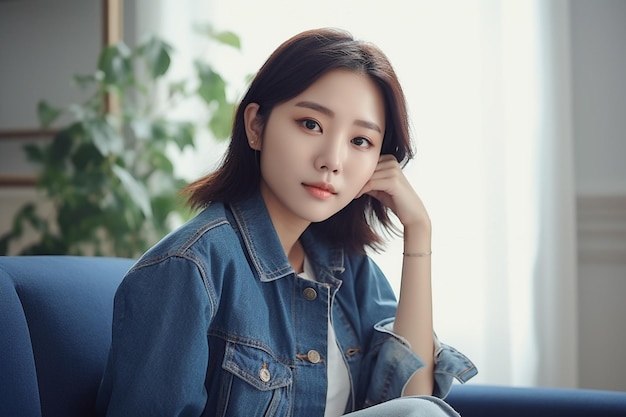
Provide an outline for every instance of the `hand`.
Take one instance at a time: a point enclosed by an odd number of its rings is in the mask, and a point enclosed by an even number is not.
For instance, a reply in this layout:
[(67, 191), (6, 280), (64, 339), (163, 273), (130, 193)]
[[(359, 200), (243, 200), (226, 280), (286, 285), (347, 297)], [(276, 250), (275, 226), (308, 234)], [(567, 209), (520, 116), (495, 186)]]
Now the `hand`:
[(431, 228), (430, 220), (426, 208), (404, 174), (399, 163), (393, 155), (381, 155), (377, 166), (371, 178), (361, 190), (358, 196), (365, 194), (372, 196), (391, 209), (401, 222), (405, 228), (414, 226)]

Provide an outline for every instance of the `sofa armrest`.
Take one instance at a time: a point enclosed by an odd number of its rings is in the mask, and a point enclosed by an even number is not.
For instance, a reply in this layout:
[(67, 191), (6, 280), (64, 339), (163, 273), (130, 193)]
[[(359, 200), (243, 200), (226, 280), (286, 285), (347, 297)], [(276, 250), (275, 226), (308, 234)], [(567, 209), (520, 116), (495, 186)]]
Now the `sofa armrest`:
[(581, 389), (527, 387), (516, 387), (466, 384), (468, 385), (454, 385), (446, 401), (464, 417), (514, 417), (519, 416), (530, 417), (557, 417), (561, 416), (574, 417), (622, 417), (626, 416), (626, 393), (621, 392)]
[(92, 415), (100, 380), (105, 366), (111, 340), (111, 325), (114, 294), (126, 271), (133, 265), (134, 261), (129, 259), (61, 256), (0, 256), (0, 416), (27, 416), (68, 417)]

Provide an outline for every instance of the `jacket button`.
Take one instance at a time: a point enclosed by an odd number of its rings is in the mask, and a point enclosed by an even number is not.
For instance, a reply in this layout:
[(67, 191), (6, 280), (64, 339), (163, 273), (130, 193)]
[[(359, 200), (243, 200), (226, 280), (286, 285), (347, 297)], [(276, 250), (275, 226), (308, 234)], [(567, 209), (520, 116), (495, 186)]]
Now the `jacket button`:
[(321, 358), (319, 353), (315, 350), (311, 350), (307, 352), (307, 357), (310, 362), (315, 364), (320, 362)]
[(259, 373), (259, 377), (261, 380), (262, 381), (266, 383), (270, 381), (271, 377), (269, 370), (265, 367), (264, 367), (260, 369)]
[(312, 301), (316, 299), (317, 297), (317, 293), (315, 289), (310, 287), (307, 287), (307, 288), (303, 290), (303, 295), (306, 300)]

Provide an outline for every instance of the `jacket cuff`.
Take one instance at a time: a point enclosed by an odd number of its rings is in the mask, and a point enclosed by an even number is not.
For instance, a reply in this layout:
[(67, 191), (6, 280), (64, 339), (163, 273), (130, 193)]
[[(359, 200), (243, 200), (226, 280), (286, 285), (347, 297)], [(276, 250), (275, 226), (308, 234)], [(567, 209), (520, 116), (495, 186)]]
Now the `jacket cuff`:
[(373, 367), (365, 401), (365, 407), (381, 403), (393, 399), (401, 397), (405, 386), (413, 374), (424, 366), (424, 362), (414, 353), (406, 340), (392, 331), (393, 325), (393, 319), (387, 319), (374, 326), (375, 332), (375, 339), (374, 346), (378, 346), (376, 359), (373, 363)]
[[(387, 397), (380, 402), (402, 396), (405, 387), (410, 379), (425, 363), (413, 351), (408, 341), (393, 331), (394, 319), (388, 319), (377, 324), (375, 328), (380, 337), (385, 338), (380, 350), (377, 366), (382, 372), (384, 368), (384, 378), (374, 378), (373, 384), (380, 393), (387, 392)], [(433, 396), (444, 398), (449, 394), (454, 378), (463, 384), (477, 374), (477, 370), (474, 364), (464, 355), (451, 346), (441, 343), (436, 334), (433, 334), (435, 356)]]
[(441, 342), (439, 348), (436, 352), (434, 375), (435, 383), (433, 395), (440, 398), (445, 398), (448, 394), (451, 388), (454, 378), (461, 383), (465, 383), (478, 373), (476, 366), (464, 355), (454, 348)]

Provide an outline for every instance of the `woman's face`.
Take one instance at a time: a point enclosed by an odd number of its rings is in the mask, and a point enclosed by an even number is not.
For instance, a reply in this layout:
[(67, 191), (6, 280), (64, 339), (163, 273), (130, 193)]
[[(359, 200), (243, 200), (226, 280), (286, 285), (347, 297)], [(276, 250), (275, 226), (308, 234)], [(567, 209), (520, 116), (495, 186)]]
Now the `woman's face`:
[[(346, 70), (333, 70), (324, 75), (301, 94), (273, 108), (261, 139), (258, 126), (256, 130), (247, 122), (249, 140), (253, 148), (260, 151), (261, 192), (273, 221), (279, 220), (284, 224), (300, 223), (304, 226), (327, 219), (343, 208), (355, 198), (374, 172), (380, 155), (385, 128), (385, 112), (383, 95), (376, 84), (365, 75)], [(258, 104), (249, 104), (246, 114), (246, 121), (255, 120)]]

